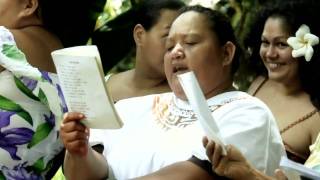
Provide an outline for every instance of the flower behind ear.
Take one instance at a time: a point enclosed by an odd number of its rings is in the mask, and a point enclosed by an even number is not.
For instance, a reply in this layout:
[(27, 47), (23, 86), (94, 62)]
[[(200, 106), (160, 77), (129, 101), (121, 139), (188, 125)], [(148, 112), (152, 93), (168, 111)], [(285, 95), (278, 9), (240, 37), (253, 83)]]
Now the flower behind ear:
[(314, 51), (312, 46), (317, 45), (319, 42), (319, 38), (315, 35), (310, 33), (310, 30), (308, 26), (304, 24), (302, 24), (299, 28), (297, 32), (295, 37), (289, 37), (287, 41), (289, 45), (293, 48), (292, 55), (295, 58), (299, 57), (304, 56), (306, 61), (310, 61), (313, 55)]

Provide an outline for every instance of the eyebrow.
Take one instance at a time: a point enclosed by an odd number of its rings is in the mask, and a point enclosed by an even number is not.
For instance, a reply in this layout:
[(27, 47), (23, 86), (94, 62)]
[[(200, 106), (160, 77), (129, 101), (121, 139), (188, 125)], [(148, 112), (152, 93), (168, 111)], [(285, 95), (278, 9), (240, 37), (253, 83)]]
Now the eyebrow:
[[(202, 36), (197, 33), (178, 33), (178, 35), (184, 37), (182, 38), (191, 37), (200, 37)], [(176, 32), (175, 34), (177, 34)]]
[(191, 34), (186, 34), (185, 37), (191, 37), (200, 38), (202, 36), (200, 34), (194, 33), (189, 33)]
[[(282, 39), (287, 39), (288, 37), (284, 35), (280, 35), (282, 36), (277, 36), (271, 39), (279, 40)], [(261, 38), (262, 39), (268, 39), (268, 38), (262, 35)]]

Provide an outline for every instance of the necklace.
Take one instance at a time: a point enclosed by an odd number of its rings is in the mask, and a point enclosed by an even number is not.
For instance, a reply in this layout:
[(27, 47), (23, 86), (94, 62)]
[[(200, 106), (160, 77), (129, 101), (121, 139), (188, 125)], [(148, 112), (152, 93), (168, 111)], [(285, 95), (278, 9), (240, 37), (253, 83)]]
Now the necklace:
[[(185, 128), (190, 125), (191, 125), (198, 120), (193, 110), (185, 109), (181, 108), (176, 105), (174, 101), (173, 96), (168, 97), (162, 96), (158, 95), (160, 96), (156, 96), (154, 100), (153, 111), (154, 118), (158, 125), (160, 125), (162, 129), (166, 130), (165, 131), (176, 128)], [(236, 98), (231, 98), (223, 101), (218, 104), (212, 105), (209, 106), (210, 111), (213, 112), (223, 106), (232, 102), (236, 100), (246, 99), (248, 97), (238, 97)]]

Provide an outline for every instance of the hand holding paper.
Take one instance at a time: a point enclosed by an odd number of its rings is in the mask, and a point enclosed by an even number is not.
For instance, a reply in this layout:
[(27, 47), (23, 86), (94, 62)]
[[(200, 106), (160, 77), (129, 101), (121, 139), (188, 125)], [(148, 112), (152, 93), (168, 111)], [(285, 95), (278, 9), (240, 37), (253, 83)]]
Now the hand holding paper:
[(220, 144), (223, 148), (223, 155), (226, 155), (226, 151), (225, 146), (221, 139), (219, 135), (219, 130), (217, 125), (211, 114), (211, 112), (197, 80), (193, 72), (188, 72), (177, 76), (179, 80), (179, 81), (186, 95), (191, 106), (199, 120), (201, 124), (203, 129), (210, 140), (212, 140), (216, 143)]

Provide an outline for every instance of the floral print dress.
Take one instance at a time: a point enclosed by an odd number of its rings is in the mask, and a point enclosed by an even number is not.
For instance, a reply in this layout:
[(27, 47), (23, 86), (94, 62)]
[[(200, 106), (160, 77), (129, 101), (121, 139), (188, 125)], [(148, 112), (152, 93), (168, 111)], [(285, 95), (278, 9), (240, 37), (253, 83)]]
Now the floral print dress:
[(27, 61), (25, 56), (17, 47), (12, 34), (8, 29), (0, 26), (0, 65), (6, 69), (0, 73), (0, 169), (0, 179), (44, 179), (46, 173), (52, 165), (52, 160), (63, 148), (58, 132), (61, 118), (63, 113), (67, 110), (61, 91), (56, 74), (41, 71), (31, 66)]

